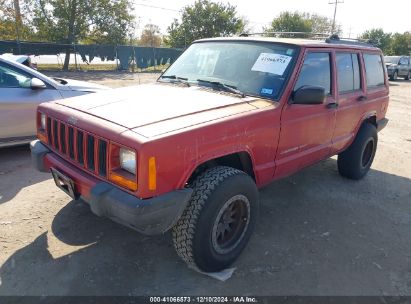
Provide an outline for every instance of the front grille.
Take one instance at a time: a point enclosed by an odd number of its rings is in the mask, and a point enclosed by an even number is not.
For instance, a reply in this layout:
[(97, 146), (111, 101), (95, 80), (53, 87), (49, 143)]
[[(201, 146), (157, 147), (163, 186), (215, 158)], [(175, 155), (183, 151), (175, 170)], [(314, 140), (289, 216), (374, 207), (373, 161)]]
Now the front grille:
[(59, 155), (70, 160), (102, 177), (107, 177), (107, 156), (108, 142), (101, 138), (97, 137), (78, 128), (60, 121), (53, 118), (47, 117), (47, 135), (49, 144), (55, 151)]
[(86, 149), (87, 153), (87, 166), (90, 170), (94, 171), (95, 167), (95, 152), (94, 150), (95, 146), (94, 141), (95, 143), (94, 137), (90, 135), (87, 135), (87, 145)]

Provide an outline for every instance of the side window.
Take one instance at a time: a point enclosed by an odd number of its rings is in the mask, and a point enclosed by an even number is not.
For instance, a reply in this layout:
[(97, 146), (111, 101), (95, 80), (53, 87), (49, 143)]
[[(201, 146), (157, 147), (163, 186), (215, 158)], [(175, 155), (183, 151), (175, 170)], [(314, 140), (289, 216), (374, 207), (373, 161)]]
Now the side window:
[(399, 62), (400, 65), (408, 65), (408, 59), (406, 57), (402, 57)]
[(307, 85), (318, 86), (324, 87), (326, 94), (331, 94), (331, 78), (330, 57), (330, 53), (321, 53), (313, 52), (309, 53), (305, 56), (304, 63), (295, 86), (295, 90), (297, 90), (303, 86)]
[(364, 61), (365, 65), (366, 75), (367, 88), (374, 88), (379, 86), (383, 86), (385, 84), (384, 79), (384, 73), (383, 62), (380, 55), (374, 54), (364, 54)]
[(360, 89), (360, 73), (358, 55), (354, 53), (337, 53), (336, 56), (337, 71), (338, 81), (338, 89), (339, 93), (345, 93), (354, 91)]
[(29, 87), (29, 85), (31, 78), (29, 77), (25, 74), (5, 64), (1, 63), (0, 64), (0, 88), (25, 88)]

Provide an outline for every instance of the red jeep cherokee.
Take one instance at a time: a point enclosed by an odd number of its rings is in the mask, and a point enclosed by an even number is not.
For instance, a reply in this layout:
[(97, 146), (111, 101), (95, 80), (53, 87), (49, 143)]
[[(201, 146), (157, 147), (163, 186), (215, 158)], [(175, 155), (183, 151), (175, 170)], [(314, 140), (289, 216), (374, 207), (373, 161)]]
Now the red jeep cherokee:
[(199, 40), (192, 44), (155, 84), (127, 87), (40, 105), (38, 109), (38, 140), (31, 143), (33, 164), (39, 171), (51, 172), (57, 185), (74, 199), (81, 198), (89, 204), (93, 213), (110, 218), (145, 234), (163, 233), (171, 228), (175, 248), (181, 258), (192, 267), (205, 271), (218, 271), (230, 265), (238, 256), (248, 242), (255, 224), (259, 207), (258, 188), (338, 153), (338, 170), (342, 176), (353, 179), (360, 179), (367, 173), (372, 163), (377, 147), (377, 134), (387, 123), (385, 116), (389, 100), (389, 87), (381, 51), (369, 45), (332, 38), (325, 41), (264, 38), (238, 37)]

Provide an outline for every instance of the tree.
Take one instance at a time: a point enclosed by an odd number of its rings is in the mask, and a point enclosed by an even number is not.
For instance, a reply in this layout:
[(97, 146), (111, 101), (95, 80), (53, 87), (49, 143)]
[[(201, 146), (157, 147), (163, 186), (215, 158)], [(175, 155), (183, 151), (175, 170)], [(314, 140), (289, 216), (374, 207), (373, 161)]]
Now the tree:
[[(128, 36), (129, 31), (133, 28), (134, 16), (130, 14), (132, 7), (130, 0), (118, 0), (114, 1), (110, 0), (33, 0), (33, 23), (37, 31), (37, 37), (42, 40), (71, 44), (81, 41), (91, 41), (95, 43), (106, 44), (120, 44), (125, 42)], [(71, 49), (67, 48), (63, 69), (67, 71), (69, 63)]]
[[(331, 34), (333, 20), (325, 16), (323, 16), (316, 14), (312, 14), (307, 16), (311, 23), (311, 31), (314, 33), (318, 33)], [(340, 24), (335, 24), (334, 34), (341, 35), (342, 31), (342, 28)]]
[(26, 23), (23, 17), (28, 13), (26, 7), (21, 7), (20, 1), (16, 0), (0, 0), (0, 7), (2, 8), (0, 11), (0, 39), (5, 40), (31, 40), (33, 35), (33, 31)]
[(197, 0), (192, 6), (186, 6), (183, 10), (181, 18), (181, 24), (176, 18), (174, 21), (168, 28), (167, 44), (173, 47), (184, 47), (188, 45), (192, 42), (197, 39), (224, 36), (229, 36), (241, 32), (244, 27), (243, 19), (237, 16), (236, 7), (229, 4), (215, 3), (208, 0)]
[(159, 26), (152, 24), (146, 24), (140, 38), (139, 44), (143, 46), (158, 47), (161, 45), (162, 39), (160, 35), (160, 30)]
[(367, 30), (358, 37), (361, 39), (368, 40), (378, 47), (384, 52), (382, 53), (390, 54), (391, 52), (392, 33), (385, 33), (382, 28), (378, 28), (376, 29)]
[[(316, 14), (314, 14), (295, 12), (286, 11), (281, 13), (278, 17), (274, 18), (269, 27), (264, 29), (265, 32), (298, 32), (317, 33), (330, 34), (332, 26), (332, 20), (326, 17)], [(304, 34), (299, 35), (297, 34), (284, 34), (284, 36), (289, 37), (310, 37)], [(335, 33), (341, 33), (341, 26), (337, 24)]]
[(291, 12), (288, 11), (280, 13), (279, 17), (274, 18), (269, 28), (265, 28), (265, 32), (312, 32), (312, 25), (310, 21), (305, 14), (297, 12)]
[(411, 53), (411, 32), (406, 32), (402, 34), (396, 33), (392, 36), (391, 49), (390, 51), (392, 55), (410, 55)]

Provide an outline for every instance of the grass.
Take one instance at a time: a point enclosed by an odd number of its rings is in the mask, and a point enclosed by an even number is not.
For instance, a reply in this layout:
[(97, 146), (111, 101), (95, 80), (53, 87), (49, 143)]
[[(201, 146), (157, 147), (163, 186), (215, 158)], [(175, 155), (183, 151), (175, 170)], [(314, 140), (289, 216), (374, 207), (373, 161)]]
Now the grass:
[[(117, 71), (117, 64), (104, 64), (106, 63), (98, 64), (91, 64), (87, 65), (87, 64), (82, 63), (77, 65), (77, 71)], [(135, 72), (160, 72), (168, 67), (168, 65), (158, 65), (160, 66), (155, 66), (142, 69), (135, 68), (132, 66), (128, 71)], [(62, 64), (38, 64), (37, 67), (39, 71), (62, 71)], [(69, 71), (76, 71), (76, 64), (69, 64)]]

